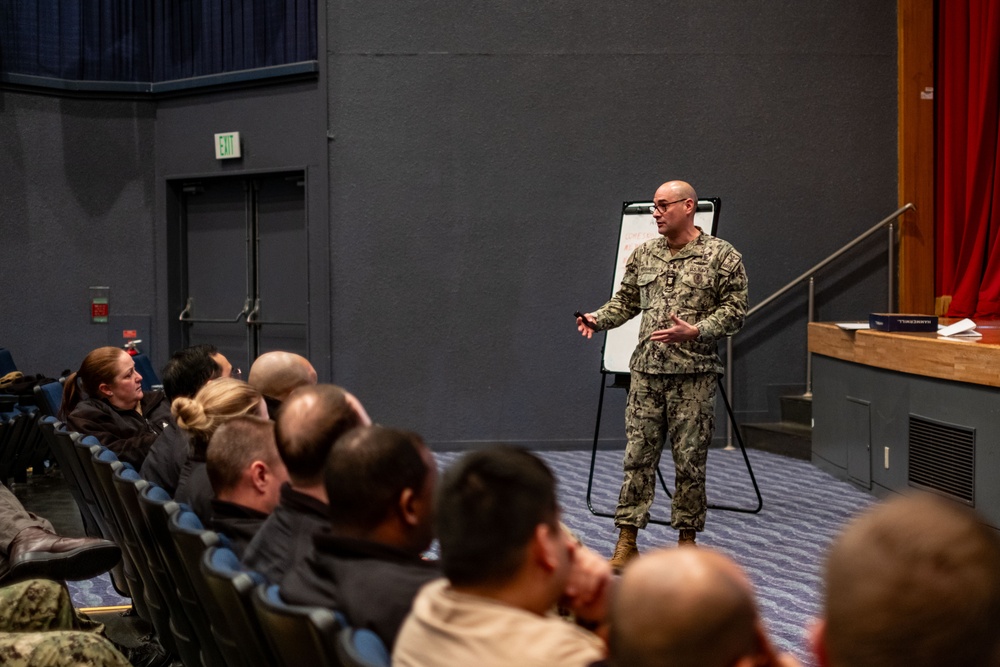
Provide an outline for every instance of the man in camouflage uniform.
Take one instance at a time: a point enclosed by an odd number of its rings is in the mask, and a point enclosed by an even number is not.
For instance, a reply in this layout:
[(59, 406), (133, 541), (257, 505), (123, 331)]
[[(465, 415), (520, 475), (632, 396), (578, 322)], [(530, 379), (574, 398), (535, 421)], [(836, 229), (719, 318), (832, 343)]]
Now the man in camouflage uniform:
[(624, 478), (615, 519), (620, 534), (611, 565), (619, 568), (639, 553), (635, 542), (638, 529), (647, 525), (655, 488), (656, 470), (666, 436), (670, 437), (675, 468), (675, 490), (670, 524), (679, 531), (679, 544), (694, 544), (696, 531), (703, 530), (706, 515), (705, 470), (708, 449), (713, 435), (716, 379), (724, 370), (717, 353), (717, 341), (740, 330), (747, 310), (747, 279), (740, 254), (727, 242), (702, 232), (694, 223), (698, 197), (692, 187), (681, 180), (664, 183), (655, 193), (652, 214), (661, 237), (645, 242), (630, 255), (620, 289), (604, 307), (584, 315), (594, 328), (577, 319), (578, 330), (589, 339), (595, 330), (613, 329), (642, 312), (639, 342), (630, 360), (631, 381), (626, 410), (627, 445), (624, 460)]
[(130, 663), (103, 634), (103, 626), (78, 615), (73, 608), (67, 590), (57, 582), (49, 580), (28, 580), (0, 588), (0, 664), (12, 667), (68, 667), (82, 665), (127, 667)]

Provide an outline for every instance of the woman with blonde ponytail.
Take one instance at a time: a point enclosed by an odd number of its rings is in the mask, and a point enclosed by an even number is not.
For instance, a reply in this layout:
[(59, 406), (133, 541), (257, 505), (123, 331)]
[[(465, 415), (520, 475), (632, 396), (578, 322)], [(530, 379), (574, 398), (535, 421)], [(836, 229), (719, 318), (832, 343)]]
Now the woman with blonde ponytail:
[(211, 518), (211, 502), (214, 494), (205, 469), (206, 452), (212, 436), (219, 426), (235, 417), (248, 415), (269, 418), (263, 396), (255, 389), (243, 381), (230, 378), (220, 378), (207, 383), (193, 398), (179, 397), (172, 402), (171, 410), (178, 427), (188, 435), (190, 446), (188, 459), (184, 464), (175, 494), (175, 501), (188, 503), (205, 523)]
[(65, 381), (60, 415), (68, 424), (71, 429), (87, 435), (93, 435), (121, 459), (139, 468), (157, 437), (172, 421), (169, 406), (162, 391), (144, 393), (141, 385), (142, 377), (135, 368), (134, 360), (124, 349), (108, 346), (95, 349), (86, 356), (78, 371), (69, 375)]

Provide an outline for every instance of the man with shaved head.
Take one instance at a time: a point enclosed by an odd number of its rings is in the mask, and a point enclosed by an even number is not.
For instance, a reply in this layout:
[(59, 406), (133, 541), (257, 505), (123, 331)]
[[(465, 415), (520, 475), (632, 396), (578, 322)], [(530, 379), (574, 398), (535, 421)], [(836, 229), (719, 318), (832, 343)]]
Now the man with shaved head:
[(260, 392), (265, 397), (270, 415), (276, 415), (281, 404), (293, 390), (299, 387), (317, 384), (317, 373), (309, 361), (300, 355), (284, 351), (271, 351), (260, 355), (254, 362), (249, 372), (248, 383)]
[(792, 656), (777, 654), (767, 636), (757, 611), (751, 584), (742, 569), (726, 556), (710, 550), (686, 548), (655, 551), (626, 568), (612, 601), (609, 663), (614, 667), (793, 667), (799, 664)]
[(437, 561), (425, 561), (420, 555), (430, 546), (433, 535), (433, 500), (437, 477), (436, 464), (429, 449), (415, 433), (375, 426), (362, 426), (348, 432), (334, 444), (322, 472), (330, 501), (327, 527), (313, 536), (312, 550), (282, 579), (280, 597), (292, 604), (326, 607), (341, 612), (352, 627), (367, 628), (376, 633), (390, 650), (421, 586), (441, 575)]
[(276, 432), (278, 451), (288, 472), (289, 482), (281, 487), (279, 504), (265, 522), (246, 550), (243, 561), (248, 567), (262, 573), (273, 583), (280, 583), (285, 574), (311, 550), (313, 533), (329, 525), (328, 493), (324, 485), (323, 470), (329, 452), (340, 436), (358, 426), (370, 425), (370, 419), (358, 399), (337, 385), (320, 384), (300, 387), (288, 395), (277, 417)]
[(747, 278), (740, 253), (725, 241), (707, 234), (693, 224), (698, 203), (694, 188), (682, 181), (670, 181), (658, 187), (650, 209), (660, 237), (644, 242), (630, 255), (619, 291), (601, 308), (576, 319), (579, 332), (589, 340), (595, 331), (615, 328), (642, 312), (639, 341), (630, 361), (631, 378), (626, 410), (627, 445), (624, 460), (624, 477), (614, 521), (620, 532), (611, 565), (619, 569), (638, 554), (637, 532), (647, 525), (655, 489), (656, 471), (665, 441), (668, 435), (675, 467), (675, 491), (672, 502), (671, 526), (679, 531), (679, 544), (694, 544), (696, 532), (704, 529), (707, 507), (705, 487), (707, 452), (713, 436), (716, 382), (724, 368), (716, 350), (718, 340), (736, 333), (742, 326), (747, 308)]
[(873, 508), (849, 524), (831, 547), (826, 567), (824, 616), (813, 629), (813, 647), (819, 667), (931, 667), (945, 665), (983, 667), (1000, 665), (1000, 539), (972, 510), (946, 499), (928, 494), (896, 498)]

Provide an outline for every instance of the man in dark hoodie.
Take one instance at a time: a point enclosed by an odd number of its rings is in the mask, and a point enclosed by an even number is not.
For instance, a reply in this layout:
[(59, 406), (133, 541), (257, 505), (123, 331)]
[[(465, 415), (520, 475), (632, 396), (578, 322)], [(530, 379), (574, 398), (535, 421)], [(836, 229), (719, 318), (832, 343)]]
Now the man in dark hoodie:
[(436, 465), (428, 448), (416, 434), (377, 426), (355, 428), (335, 443), (326, 462), (324, 477), (330, 504), (330, 526), (315, 536), (313, 551), (285, 577), (280, 589), (281, 596), (287, 603), (320, 606), (341, 611), (352, 626), (371, 629), (390, 649), (421, 585), (441, 576), (437, 563), (420, 557), (432, 540), (433, 499), (437, 476)]
[(288, 478), (287, 471), (278, 454), (275, 443), (273, 423), (266, 419), (254, 416), (238, 416), (221, 425), (213, 435), (206, 453), (205, 469), (215, 495), (211, 502), (211, 517), (208, 522), (212, 529), (226, 535), (231, 541), (234, 552), (240, 556), (278, 502), (280, 489)]
[(329, 524), (327, 493), (324, 483), (324, 464), (334, 443), (351, 428), (371, 424), (360, 402), (350, 394), (334, 384), (300, 387), (288, 397), (277, 420), (276, 433), (278, 451), (288, 471), (289, 482), (282, 486), (279, 504), (265, 522), (249, 545), (243, 557), (246, 566), (264, 575), (273, 583), (281, 583), (283, 578), (312, 548), (312, 535)]

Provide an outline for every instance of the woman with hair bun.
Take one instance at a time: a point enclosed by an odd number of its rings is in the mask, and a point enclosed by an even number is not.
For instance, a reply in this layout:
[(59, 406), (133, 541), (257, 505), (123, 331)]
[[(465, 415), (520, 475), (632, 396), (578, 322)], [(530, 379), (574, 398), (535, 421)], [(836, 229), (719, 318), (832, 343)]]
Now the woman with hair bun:
[(144, 394), (141, 384), (142, 377), (135, 368), (134, 360), (124, 349), (108, 346), (94, 349), (86, 356), (78, 371), (69, 375), (65, 381), (60, 417), (66, 421), (70, 428), (86, 435), (93, 435), (120, 458), (136, 467), (140, 467), (153, 442), (172, 421), (169, 406), (162, 392), (154, 391)]
[(188, 503), (204, 523), (210, 521), (212, 514), (211, 504), (214, 494), (205, 469), (206, 454), (209, 442), (219, 426), (235, 417), (249, 415), (268, 419), (268, 413), (263, 397), (258, 391), (243, 381), (231, 378), (219, 378), (209, 382), (197, 392), (194, 398), (178, 397), (172, 403), (171, 410), (178, 427), (187, 433), (190, 445), (189, 456), (182, 469), (180, 479), (174, 496), (176, 501)]

